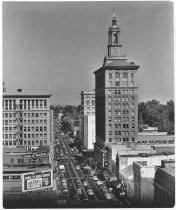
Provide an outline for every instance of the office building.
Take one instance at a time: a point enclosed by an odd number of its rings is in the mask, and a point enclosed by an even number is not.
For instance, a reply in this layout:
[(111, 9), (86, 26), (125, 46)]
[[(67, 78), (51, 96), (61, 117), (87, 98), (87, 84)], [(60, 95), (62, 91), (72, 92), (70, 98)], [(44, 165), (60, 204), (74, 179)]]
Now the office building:
[(79, 128), (80, 133), (80, 137), (82, 142), (83, 147), (85, 150), (89, 150), (93, 151), (94, 147), (95, 139), (95, 93), (93, 90), (92, 92), (86, 91), (81, 91), (81, 112), (79, 120), (80, 130)]
[(96, 142), (94, 150), (95, 150), (95, 158), (101, 165), (105, 166), (104, 164), (106, 157), (104, 157), (104, 151), (107, 143), (114, 144), (131, 143), (137, 141), (138, 133), (138, 94), (137, 75), (137, 71), (139, 66), (132, 62), (127, 61), (126, 55), (122, 51), (122, 45), (120, 41), (120, 29), (117, 24), (117, 21), (115, 15), (112, 20), (112, 24), (109, 29), (108, 34), (108, 38), (107, 55), (104, 59), (103, 66), (94, 72), (95, 76), (96, 119)]
[(50, 97), (51, 95), (47, 92), (23, 92), (21, 88), (16, 92), (3, 92), (3, 146), (8, 147), (25, 146), (30, 149), (36, 149), (40, 146), (49, 146), (52, 140), (53, 136), (52, 126), (53, 120), (52, 111), (50, 111)]
[(175, 203), (175, 160), (163, 160), (161, 164), (161, 167), (157, 168), (154, 181), (154, 199), (157, 206), (162, 207), (174, 207)]

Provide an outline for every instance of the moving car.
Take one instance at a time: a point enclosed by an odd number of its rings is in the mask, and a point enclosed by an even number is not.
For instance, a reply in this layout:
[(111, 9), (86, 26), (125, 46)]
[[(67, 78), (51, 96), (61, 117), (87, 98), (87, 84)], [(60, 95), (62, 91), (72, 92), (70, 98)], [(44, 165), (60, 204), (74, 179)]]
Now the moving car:
[(80, 170), (80, 166), (78, 164), (76, 167), (76, 170)]
[(107, 193), (106, 195), (106, 199), (111, 199), (111, 194)]
[(87, 181), (84, 181), (83, 184), (84, 187), (87, 187), (88, 185)]

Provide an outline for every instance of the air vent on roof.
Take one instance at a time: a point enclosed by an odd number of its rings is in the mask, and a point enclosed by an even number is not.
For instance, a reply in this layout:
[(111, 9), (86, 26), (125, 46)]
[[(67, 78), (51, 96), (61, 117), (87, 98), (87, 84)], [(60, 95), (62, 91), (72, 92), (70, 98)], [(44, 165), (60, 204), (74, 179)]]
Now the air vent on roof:
[(129, 62), (132, 64), (134, 64), (134, 62)]
[(22, 89), (17, 89), (17, 92), (22, 92)]

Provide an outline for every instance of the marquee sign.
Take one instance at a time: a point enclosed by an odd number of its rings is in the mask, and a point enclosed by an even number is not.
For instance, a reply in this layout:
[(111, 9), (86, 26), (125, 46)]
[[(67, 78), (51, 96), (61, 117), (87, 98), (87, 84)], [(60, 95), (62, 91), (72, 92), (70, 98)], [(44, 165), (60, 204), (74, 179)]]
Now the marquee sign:
[(48, 170), (44, 171), (40, 171), (34, 172), (24, 173), (21, 175), (22, 179), (22, 192), (32, 191), (42, 189), (53, 187), (53, 171), (51, 170)]

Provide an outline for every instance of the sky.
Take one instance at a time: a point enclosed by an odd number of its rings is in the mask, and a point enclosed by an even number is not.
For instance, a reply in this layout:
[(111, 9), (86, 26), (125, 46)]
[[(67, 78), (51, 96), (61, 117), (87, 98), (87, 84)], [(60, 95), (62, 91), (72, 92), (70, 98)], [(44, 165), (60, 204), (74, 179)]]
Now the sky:
[(117, 23), (121, 30), (121, 40), (123, 47), (128, 59), (140, 66), (138, 72), (139, 102), (155, 99), (163, 103), (174, 98), (174, 56), (173, 52), (174, 48), (173, 35), (173, 6), (171, 2), (151, 2), (113, 2), (3, 2), (3, 27), (2, 31), (3, 39), (3, 81), (5, 81), (7, 92), (13, 92), (20, 88), (26, 91), (50, 91), (52, 95), (51, 100), (51, 104), (56, 105), (77, 105), (81, 104), (80, 91), (92, 91), (95, 87), (95, 76), (93, 72), (102, 66), (104, 57), (107, 52), (108, 30), (111, 25), (113, 14), (115, 11), (117, 19)]

